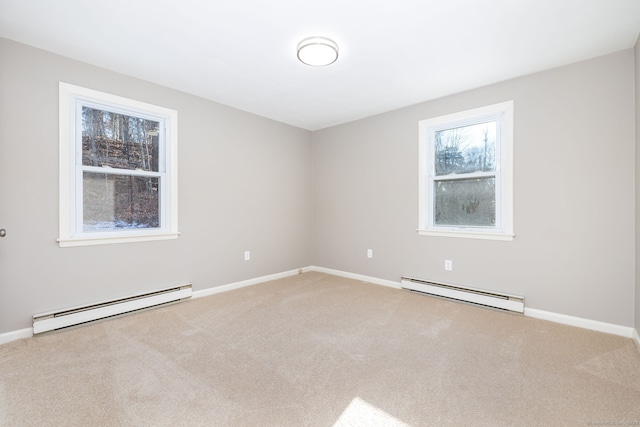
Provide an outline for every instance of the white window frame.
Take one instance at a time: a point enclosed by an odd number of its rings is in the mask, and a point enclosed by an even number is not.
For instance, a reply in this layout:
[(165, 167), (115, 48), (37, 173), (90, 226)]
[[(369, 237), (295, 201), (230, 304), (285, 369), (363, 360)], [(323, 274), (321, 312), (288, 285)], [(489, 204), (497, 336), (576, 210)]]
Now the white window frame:
[[(514, 240), (513, 223), (513, 100), (491, 105), (419, 121), (419, 216), (418, 235), (467, 238), (498, 240)], [(495, 173), (496, 203), (496, 227), (452, 226), (439, 226), (434, 223), (434, 182), (439, 179), (435, 177), (435, 132), (442, 130), (482, 123), (496, 119), (496, 169)], [(447, 176), (447, 179), (461, 179), (477, 177), (493, 176), (494, 172), (488, 173), (478, 173), (461, 174), (455, 177)]]
[[(178, 169), (177, 148), (178, 144), (177, 121), (177, 111), (163, 107), (134, 100), (62, 82), (59, 82), (59, 235), (58, 242), (60, 247), (96, 245), (174, 239), (178, 238)], [(111, 230), (96, 232), (82, 232), (82, 184), (83, 171), (101, 172), (102, 168), (82, 166), (82, 149), (81, 145), (82, 125), (81, 110), (84, 105), (139, 117), (150, 118), (164, 124), (164, 132), (161, 128), (160, 153), (160, 172), (145, 173), (134, 170), (121, 171), (129, 175), (152, 175), (160, 179), (160, 224), (159, 228)], [(109, 173), (120, 173), (117, 169), (109, 168)]]

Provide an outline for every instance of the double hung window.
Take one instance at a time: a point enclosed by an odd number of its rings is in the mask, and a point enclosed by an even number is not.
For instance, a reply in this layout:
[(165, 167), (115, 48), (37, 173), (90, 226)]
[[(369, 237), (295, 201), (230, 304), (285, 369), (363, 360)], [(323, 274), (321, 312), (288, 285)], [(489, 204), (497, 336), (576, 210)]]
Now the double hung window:
[(512, 203), (512, 190), (513, 102), (503, 103), (426, 120), (419, 122), (420, 179), (419, 186), (420, 192), (419, 233), (425, 235), (511, 240), (513, 236)]
[(176, 111), (60, 82), (60, 246), (73, 246), (177, 238), (177, 224), (177, 115)]

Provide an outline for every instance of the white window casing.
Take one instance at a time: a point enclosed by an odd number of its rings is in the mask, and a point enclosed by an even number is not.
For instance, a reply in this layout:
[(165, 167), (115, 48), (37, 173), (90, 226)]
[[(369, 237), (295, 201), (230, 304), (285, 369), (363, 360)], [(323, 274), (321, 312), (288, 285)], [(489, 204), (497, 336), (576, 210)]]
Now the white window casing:
[[(418, 234), (428, 236), (453, 237), (499, 240), (513, 240), (514, 235), (513, 224), (513, 100), (501, 103), (419, 121), (419, 217)], [(437, 175), (435, 169), (435, 158), (436, 154), (435, 141), (436, 132), (496, 121), (495, 156), (495, 171), (473, 171), (466, 173), (452, 173), (444, 175)], [(465, 224), (446, 225), (436, 224), (434, 188), (437, 182), (453, 182), (457, 180), (472, 179), (480, 180), (495, 178), (495, 224), (488, 226), (481, 226)]]
[[(58, 244), (62, 247), (94, 245), (173, 239), (178, 238), (178, 206), (177, 111), (170, 109), (66, 83), (60, 81), (59, 86), (59, 233)], [(122, 169), (105, 166), (82, 165), (82, 107), (100, 109), (118, 114), (124, 114), (138, 118), (158, 121), (160, 128), (158, 134), (158, 170)], [(83, 230), (83, 177), (85, 173), (114, 177), (120, 175), (153, 179), (158, 181), (158, 209), (159, 223), (157, 227), (127, 228), (117, 228), (94, 231)]]

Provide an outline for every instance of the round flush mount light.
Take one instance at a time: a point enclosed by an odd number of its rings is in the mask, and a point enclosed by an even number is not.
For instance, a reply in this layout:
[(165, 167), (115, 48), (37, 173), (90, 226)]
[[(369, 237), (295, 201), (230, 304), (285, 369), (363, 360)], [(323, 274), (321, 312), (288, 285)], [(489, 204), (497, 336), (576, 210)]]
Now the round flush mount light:
[(307, 65), (314, 66), (326, 66), (331, 64), (337, 60), (338, 56), (338, 45), (333, 41), (327, 38), (315, 36), (303, 39), (297, 46), (297, 56), (300, 61)]

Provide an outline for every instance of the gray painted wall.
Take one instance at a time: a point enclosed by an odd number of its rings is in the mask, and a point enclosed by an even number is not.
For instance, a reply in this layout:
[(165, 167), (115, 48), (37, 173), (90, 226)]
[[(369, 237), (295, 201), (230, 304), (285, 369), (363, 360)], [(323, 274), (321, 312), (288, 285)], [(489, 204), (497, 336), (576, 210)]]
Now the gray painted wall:
[[(0, 228), (6, 228), (8, 236), (0, 240), (0, 333), (30, 327), (32, 315), (44, 311), (99, 301), (188, 282), (197, 290), (290, 270), (310, 264), (311, 196), (311, 133), (182, 93), (0, 38)], [(60, 249), (55, 241), (58, 235), (58, 81), (70, 83), (176, 109), (179, 115), (179, 214), (181, 235), (179, 240)], [(243, 261), (244, 250), (251, 250), (252, 261)]]
[[(8, 236), (0, 241), (0, 333), (30, 327), (32, 314), (188, 282), (203, 289), (310, 265), (315, 265), (397, 281), (402, 274), (525, 295), (528, 307), (629, 326), (633, 325), (635, 292), (635, 327), (640, 330), (640, 282), (635, 282), (634, 228), (636, 191), (634, 150), (640, 142), (634, 134), (639, 108), (634, 115), (634, 57), (632, 49), (312, 133), (188, 95), (0, 38), (0, 227), (8, 229)], [(59, 80), (172, 108), (179, 111), (180, 217), (181, 238), (170, 241), (72, 248), (58, 248), (58, 84)], [(515, 241), (507, 242), (417, 236), (417, 122), (422, 119), (507, 100), (515, 100)], [(453, 259), (453, 272), (443, 271), (444, 259)], [(252, 250), (252, 261), (242, 260), (243, 250)], [(374, 259), (365, 258), (368, 247), (374, 250)]]
[[(524, 295), (527, 307), (627, 326), (634, 325), (635, 236), (634, 229), (635, 137), (633, 51), (629, 49), (618, 53), (528, 76), (315, 132), (313, 136), (313, 261), (316, 265), (396, 281), (403, 275)], [(416, 230), (418, 223), (418, 120), (513, 99), (514, 103), (514, 223), (516, 238), (510, 242), (418, 236)], [(453, 271), (444, 271), (444, 259), (453, 259)], [(374, 259), (366, 259), (366, 248), (373, 249)]]
[(635, 329), (640, 335), (640, 243), (640, 172), (637, 165), (640, 165), (640, 35), (636, 42), (634, 50), (635, 66), (635, 102), (636, 146), (635, 144), (636, 174), (635, 186), (636, 191), (635, 195), (636, 199), (636, 241), (635, 260), (636, 264), (635, 289)]

